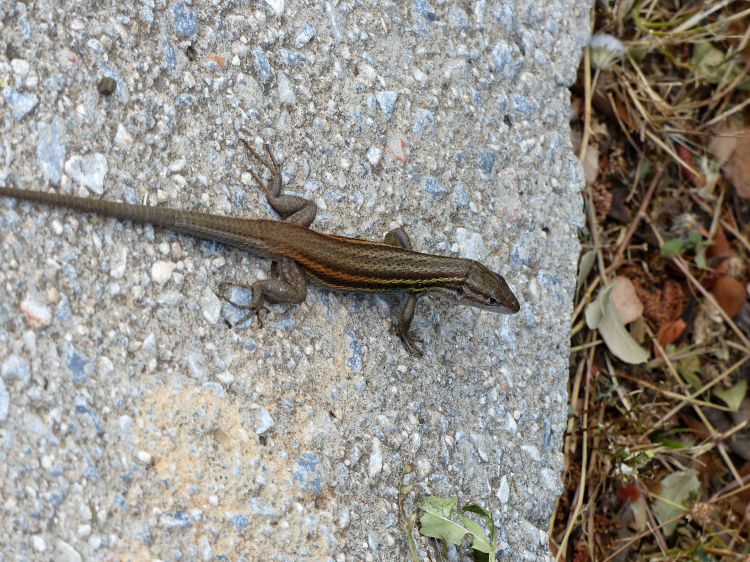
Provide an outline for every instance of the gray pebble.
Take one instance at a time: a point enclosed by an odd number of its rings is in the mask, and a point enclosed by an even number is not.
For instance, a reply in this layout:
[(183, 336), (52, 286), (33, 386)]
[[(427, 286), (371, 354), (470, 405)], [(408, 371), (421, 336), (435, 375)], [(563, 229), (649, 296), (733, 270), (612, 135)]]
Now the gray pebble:
[(39, 122), (37, 129), (37, 141), (36, 155), (42, 165), (42, 170), (46, 178), (53, 183), (59, 183), (62, 175), (63, 165), (65, 157), (66, 147), (64, 143), (64, 123), (60, 117), (55, 116), (50, 124)]
[(16, 121), (20, 121), (29, 113), (34, 109), (38, 102), (38, 97), (35, 95), (30, 93), (20, 92), (12, 88), (6, 88), (2, 90), (6, 101), (10, 108), (11, 114)]
[(106, 157), (100, 153), (94, 153), (83, 156), (79, 155), (73, 156), (65, 162), (64, 167), (65, 172), (73, 179), (90, 190), (98, 195), (104, 194), (104, 183), (108, 170), (108, 165)]
[(218, 322), (220, 318), (221, 308), (221, 301), (210, 287), (206, 287), (203, 292), (200, 299), (200, 303), (202, 315), (209, 323), (214, 324)]
[(277, 84), (279, 99), (282, 106), (293, 106), (296, 102), (296, 97), (292, 83), (289, 78), (285, 73), (279, 73), (277, 79)]
[(377, 103), (387, 120), (390, 120), (394, 113), (398, 97), (398, 93), (394, 91), (381, 91), (376, 94)]
[(434, 199), (442, 199), (447, 192), (446, 188), (434, 177), (430, 176), (425, 176), (423, 179), (423, 188), (426, 192), (431, 194)]
[(0, 373), (3, 379), (10, 380), (16, 380), (21, 381), (22, 385), (25, 386), (30, 382), (30, 371), (28, 362), (17, 354), (12, 354), (5, 359), (0, 369)]
[(174, 19), (173, 27), (177, 35), (183, 37), (190, 37), (199, 33), (200, 27), (196, 12), (185, 7), (183, 4), (179, 3), (173, 7)]
[(273, 70), (266, 54), (260, 46), (257, 46), (252, 52), (256, 74), (258, 79), (263, 85), (267, 85), (270, 81), (273, 75)]
[(253, 428), (256, 434), (260, 435), (271, 429), (274, 425), (274, 421), (270, 414), (267, 410), (263, 408), (256, 409), (255, 418), (255, 422)]
[(417, 109), (417, 116), (414, 124), (412, 128), (412, 132), (416, 133), (420, 133), (428, 125), (430, 131), (434, 130), (435, 124), (435, 119), (433, 114), (431, 111), (421, 108)]
[(10, 402), (10, 396), (5, 386), (4, 382), (2, 378), (0, 378), (0, 422), (5, 421), (8, 417)]
[(315, 25), (310, 24), (306, 24), (300, 31), (295, 39), (294, 44), (295, 48), (299, 49), (303, 47), (316, 35), (317, 29)]

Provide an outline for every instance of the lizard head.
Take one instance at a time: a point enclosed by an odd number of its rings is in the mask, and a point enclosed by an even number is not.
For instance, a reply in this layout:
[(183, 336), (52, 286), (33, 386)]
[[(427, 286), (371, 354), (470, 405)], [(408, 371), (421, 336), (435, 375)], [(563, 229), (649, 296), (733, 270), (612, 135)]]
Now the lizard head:
[(472, 261), (468, 274), (462, 285), (456, 290), (456, 298), (459, 303), (468, 305), (496, 313), (509, 314), (516, 314), (520, 309), (519, 302), (502, 276), (492, 271), (477, 261)]

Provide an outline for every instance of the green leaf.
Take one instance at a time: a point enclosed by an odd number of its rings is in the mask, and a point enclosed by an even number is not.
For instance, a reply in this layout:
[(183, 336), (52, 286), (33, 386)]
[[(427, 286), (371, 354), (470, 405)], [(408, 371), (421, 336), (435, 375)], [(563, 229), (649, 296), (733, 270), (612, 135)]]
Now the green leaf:
[(475, 503), (470, 503), (463, 506), (463, 511), (473, 513), (482, 517), (485, 521), (489, 530), (490, 536), (489, 534), (490, 541), (494, 547), (496, 536), (496, 531), (492, 514), (485, 508)]
[(697, 248), (702, 241), (701, 234), (692, 230), (687, 236), (669, 240), (665, 242), (660, 251), (662, 256), (671, 257), (680, 256), (689, 251)]
[[(716, 84), (723, 80), (727, 63), (732, 59), (724, 52), (710, 43), (696, 43), (693, 48), (693, 56), (692, 61), (696, 75), (709, 83)], [(732, 83), (739, 75), (740, 69), (736, 64), (731, 70), (728, 77), (728, 81)], [(736, 87), (741, 90), (747, 90), (750, 85), (749, 80), (742, 80)]]
[(681, 360), (677, 364), (677, 369), (680, 374), (690, 385), (695, 390), (702, 388), (703, 383), (700, 377), (701, 367), (700, 356), (691, 356)]
[[(494, 560), (494, 524), (490, 527), (493, 539), (488, 539), (485, 532), (479, 524), (471, 519), (461, 514), (456, 514), (463, 525), (451, 520), (456, 513), (457, 500), (453, 498), (446, 498), (434, 496), (426, 496), (418, 502), (418, 507), (424, 512), (420, 518), (420, 534), (427, 536), (441, 539), (456, 545), (460, 544), (467, 533), (471, 536), (471, 547), (477, 551), (490, 554), (490, 560)], [(470, 504), (464, 510), (490, 517), (489, 513), (481, 507)], [(478, 512), (476, 508), (483, 511)]]
[(718, 83), (721, 79), (723, 73), (721, 69), (725, 61), (725, 53), (710, 43), (705, 43), (695, 43), (693, 50), (693, 63), (697, 75), (701, 76), (706, 81), (712, 83)]
[(684, 443), (678, 440), (672, 439), (664, 439), (659, 441), (662, 445), (668, 449), (675, 450), (683, 449), (687, 447)]
[(586, 322), (590, 329), (598, 329), (604, 341), (611, 353), (623, 361), (630, 364), (640, 364), (649, 359), (649, 353), (634, 340), (621, 321), (616, 307), (609, 297), (614, 285), (610, 284), (607, 288), (600, 291), (595, 301), (587, 306), (585, 312)]
[(734, 412), (738, 411), (742, 402), (747, 394), (748, 383), (747, 379), (742, 379), (727, 389), (722, 389), (714, 390), (714, 394), (720, 399)]
[(670, 474), (661, 481), (661, 487), (660, 498), (655, 501), (652, 507), (655, 516), (660, 524), (664, 524), (663, 530), (666, 536), (670, 536), (676, 529), (679, 519), (666, 524), (664, 523), (687, 512), (686, 504), (693, 497), (698, 495), (700, 491), (700, 482), (695, 470), (689, 469)]
[(445, 498), (434, 496), (428, 496), (418, 501), (418, 507), (424, 512), (420, 518), (420, 533), (426, 536), (442, 539), (453, 544), (460, 544), (467, 530), (451, 520), (451, 517), (455, 512), (457, 501), (455, 498)]
[(491, 546), (490, 542), (481, 526), (476, 522), (466, 516), (459, 514), (458, 517), (464, 525), (467, 530), (472, 536), (472, 548), (481, 552), (487, 553), (491, 553)]
[(662, 256), (670, 257), (679, 256), (686, 252), (688, 249), (685, 239), (679, 238), (667, 240), (662, 246), (660, 252)]

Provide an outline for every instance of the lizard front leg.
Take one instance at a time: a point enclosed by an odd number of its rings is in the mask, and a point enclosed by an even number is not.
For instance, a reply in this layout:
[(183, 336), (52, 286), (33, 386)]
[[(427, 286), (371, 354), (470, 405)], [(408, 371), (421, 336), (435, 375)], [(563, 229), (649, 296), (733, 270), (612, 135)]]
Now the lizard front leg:
[[(422, 356), (423, 352), (416, 344), (422, 342), (415, 331), (410, 329), (411, 323), (415, 313), (418, 297), (414, 294), (407, 294), (397, 325), (396, 332), (408, 353), (418, 357)], [(388, 232), (384, 238), (384, 242), (387, 244), (404, 248), (408, 250), (412, 249), (410, 238), (403, 229), (399, 227)]]

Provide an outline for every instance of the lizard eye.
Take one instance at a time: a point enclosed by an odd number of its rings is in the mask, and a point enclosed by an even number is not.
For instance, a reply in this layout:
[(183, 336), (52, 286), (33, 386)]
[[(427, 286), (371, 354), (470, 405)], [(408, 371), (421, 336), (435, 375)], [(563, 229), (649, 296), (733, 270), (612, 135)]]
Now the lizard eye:
[(498, 299), (494, 297), (490, 297), (489, 300), (489, 304), (492, 306), (498, 306), (499, 304), (499, 303)]

